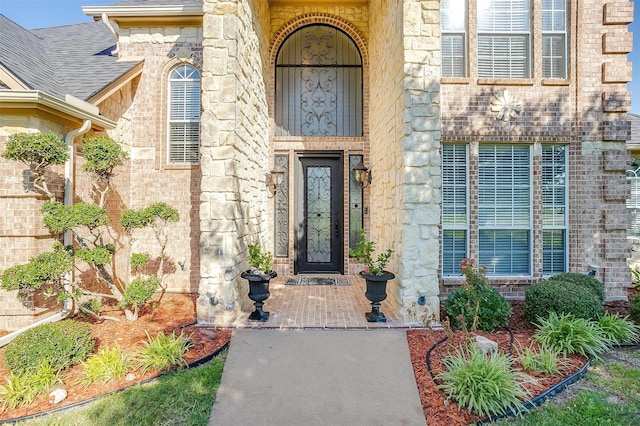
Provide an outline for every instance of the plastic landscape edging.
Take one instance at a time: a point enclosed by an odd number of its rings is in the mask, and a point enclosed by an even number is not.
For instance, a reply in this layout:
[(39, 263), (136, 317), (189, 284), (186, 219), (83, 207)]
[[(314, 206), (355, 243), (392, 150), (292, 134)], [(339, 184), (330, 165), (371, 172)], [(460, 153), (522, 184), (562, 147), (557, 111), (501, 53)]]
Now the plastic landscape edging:
[[(590, 359), (587, 359), (584, 365), (577, 371), (530, 400), (523, 402), (523, 406), (527, 409), (538, 407), (549, 398), (555, 396), (562, 391), (568, 386), (578, 381), (585, 373), (590, 364)], [(433, 344), (426, 354), (425, 359), (427, 365), (427, 369), (435, 384), (438, 385), (439, 381), (432, 371), (430, 358), (431, 352), (444, 342), (448, 340), (449, 336), (446, 336)], [(511, 409), (508, 409), (502, 414), (485, 418), (477, 422), (476, 425), (480, 425), (494, 421), (506, 417), (514, 417), (519, 414)], [(512, 330), (506, 327), (510, 334), (510, 354), (512, 355), (514, 336)], [(628, 346), (639, 346), (634, 344)]]
[[(176, 371), (175, 368), (164, 372), (158, 375), (102, 395), (50, 410), (10, 419), (0, 420), (0, 425), (15, 423), (26, 420), (65, 411), (70, 409), (77, 408), (92, 403), (99, 399), (119, 393), (134, 386), (146, 384), (154, 381), (171, 372)], [(229, 341), (215, 351), (200, 358), (188, 364), (185, 368), (188, 369), (197, 367), (210, 361), (217, 356), (221, 352), (229, 347), (230, 343)]]

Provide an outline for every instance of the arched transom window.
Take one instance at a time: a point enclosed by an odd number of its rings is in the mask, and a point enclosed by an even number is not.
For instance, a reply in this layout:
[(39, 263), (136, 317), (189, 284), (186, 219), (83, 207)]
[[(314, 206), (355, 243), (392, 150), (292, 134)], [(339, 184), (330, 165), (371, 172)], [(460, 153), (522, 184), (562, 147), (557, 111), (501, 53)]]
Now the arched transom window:
[(325, 25), (310, 25), (297, 30), (286, 39), (279, 50), (276, 61), (276, 88), (275, 106), (276, 136), (345, 137), (356, 137), (363, 135), (363, 104), (362, 61), (360, 53), (354, 41), (347, 35), (338, 29)]
[(180, 163), (197, 164), (199, 160), (200, 132), (200, 74), (197, 69), (189, 65), (183, 64), (172, 70), (169, 77), (169, 88), (168, 107), (169, 111), (168, 134), (168, 163)]

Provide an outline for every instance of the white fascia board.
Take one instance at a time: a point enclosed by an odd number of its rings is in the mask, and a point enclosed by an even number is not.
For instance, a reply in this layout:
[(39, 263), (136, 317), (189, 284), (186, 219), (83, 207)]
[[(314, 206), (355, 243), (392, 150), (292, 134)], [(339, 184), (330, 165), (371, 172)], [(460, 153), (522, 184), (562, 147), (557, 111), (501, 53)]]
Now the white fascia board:
[(27, 105), (32, 104), (52, 109), (64, 115), (70, 116), (82, 121), (89, 120), (95, 125), (105, 128), (111, 129), (115, 128), (117, 123), (84, 108), (78, 103), (70, 103), (59, 99), (43, 92), (30, 90), (29, 91), (0, 90), (0, 110), (4, 104), (14, 107), (23, 104)]
[(95, 19), (100, 18), (104, 12), (110, 17), (141, 17), (164, 16), (178, 16), (182, 15), (186, 16), (198, 14), (204, 14), (202, 6), (184, 5), (168, 5), (164, 6), (83, 6), (82, 10), (85, 15), (93, 17)]

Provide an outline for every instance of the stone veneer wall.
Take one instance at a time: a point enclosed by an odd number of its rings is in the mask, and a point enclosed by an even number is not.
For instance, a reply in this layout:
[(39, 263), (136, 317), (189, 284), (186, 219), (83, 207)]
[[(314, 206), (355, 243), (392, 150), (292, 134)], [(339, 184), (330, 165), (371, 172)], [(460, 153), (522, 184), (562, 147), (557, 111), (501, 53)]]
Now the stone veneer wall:
[(238, 276), (246, 266), (246, 245), (259, 239), (264, 247), (269, 247), (268, 235), (266, 176), (269, 159), (269, 119), (264, 68), (267, 59), (269, 20), (267, 3), (262, 1), (242, 0), (217, 1), (204, 0), (204, 13), (202, 97), (203, 102), (202, 129), (202, 146), (201, 245), (201, 275), (197, 305), (198, 322), (206, 322), (232, 320), (238, 310), (249, 306), (245, 281)]
[(391, 298), (400, 308), (401, 315), (407, 319), (408, 307), (414, 310), (419, 297), (425, 297), (427, 314), (439, 315), (438, 292), (438, 267), (441, 175), (440, 168), (440, 133), (439, 82), (440, 76), (439, 7), (437, 2), (413, 0), (387, 2), (374, 0), (371, 4), (371, 127), (370, 136), (371, 166), (374, 172), (374, 181), (371, 186), (371, 238), (378, 243), (378, 248), (393, 247), (396, 251), (390, 269), (396, 271), (396, 287), (390, 288)]
[[(46, 251), (50, 251), (55, 240), (42, 222), (43, 216), (40, 210), (47, 197), (27, 188), (33, 188), (30, 180), (25, 179), (26, 166), (21, 163), (0, 158), (0, 213), (0, 273), (13, 266), (27, 262), (30, 258)], [(62, 306), (53, 304), (51, 300), (43, 300), (36, 298), (27, 301), (24, 305), (18, 301), (16, 292), (0, 290), (0, 330), (12, 331), (29, 325), (40, 316), (48, 314), (50, 308), (57, 308)], [(33, 116), (0, 114), (0, 152), (4, 152), (10, 135), (24, 132), (31, 133), (52, 131), (63, 138), (65, 134), (64, 126), (48, 120)], [(65, 181), (58, 175), (65, 173), (62, 167), (54, 167), (50, 176), (55, 180), (48, 186), (62, 200)]]

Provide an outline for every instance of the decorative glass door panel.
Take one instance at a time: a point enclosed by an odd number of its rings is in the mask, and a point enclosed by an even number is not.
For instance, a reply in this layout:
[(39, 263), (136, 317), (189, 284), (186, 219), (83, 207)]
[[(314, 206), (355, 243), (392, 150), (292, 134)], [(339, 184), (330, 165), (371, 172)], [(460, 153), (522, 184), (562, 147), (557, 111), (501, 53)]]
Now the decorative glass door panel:
[(342, 194), (343, 181), (342, 172), (342, 157), (318, 157), (313, 155), (309, 157), (304, 156), (300, 157), (300, 173), (302, 178), (298, 192), (298, 226), (296, 262), (295, 269), (297, 273), (331, 272), (336, 273), (341, 273), (343, 268), (343, 217)]
[(331, 235), (332, 231), (331, 222), (332, 217), (331, 206), (331, 168), (323, 166), (310, 166), (306, 168), (306, 184), (307, 188), (306, 193), (307, 217), (307, 251), (306, 255), (308, 263), (326, 263), (331, 261)]

